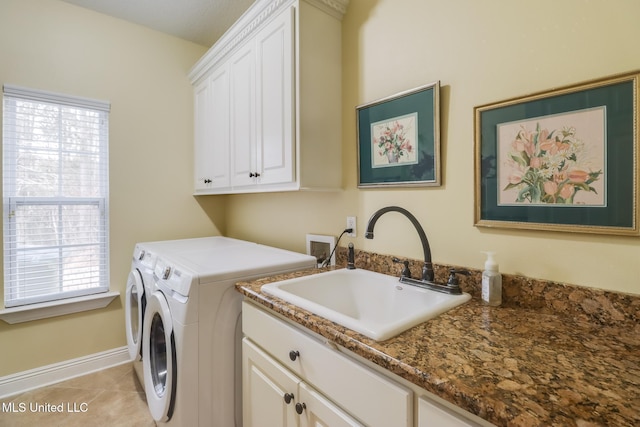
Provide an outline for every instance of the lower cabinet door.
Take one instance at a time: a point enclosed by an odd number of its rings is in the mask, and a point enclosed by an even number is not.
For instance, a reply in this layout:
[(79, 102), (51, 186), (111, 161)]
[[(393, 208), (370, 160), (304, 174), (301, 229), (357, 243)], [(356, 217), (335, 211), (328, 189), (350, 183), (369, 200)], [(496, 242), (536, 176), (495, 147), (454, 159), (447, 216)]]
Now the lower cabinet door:
[(473, 427), (475, 425), (450, 411), (421, 397), (418, 400), (418, 427)]
[(298, 417), (295, 409), (299, 379), (277, 363), (246, 338), (243, 338), (243, 427), (297, 427)]
[(299, 384), (299, 400), (296, 404), (296, 410), (300, 415), (300, 427), (363, 427), (363, 425), (343, 411), (337, 406), (304, 382)]

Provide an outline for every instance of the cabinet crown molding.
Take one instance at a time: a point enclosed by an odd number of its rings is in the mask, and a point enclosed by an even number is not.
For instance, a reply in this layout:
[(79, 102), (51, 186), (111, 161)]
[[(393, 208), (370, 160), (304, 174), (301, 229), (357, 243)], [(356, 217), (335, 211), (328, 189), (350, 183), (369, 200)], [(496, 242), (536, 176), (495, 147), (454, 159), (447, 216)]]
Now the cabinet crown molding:
[(257, 0), (220, 38), (191, 69), (188, 75), (190, 82), (194, 84), (220, 62), (239, 46), (268, 20), (283, 9), (302, 1), (315, 6), (340, 20), (346, 12), (349, 0)]

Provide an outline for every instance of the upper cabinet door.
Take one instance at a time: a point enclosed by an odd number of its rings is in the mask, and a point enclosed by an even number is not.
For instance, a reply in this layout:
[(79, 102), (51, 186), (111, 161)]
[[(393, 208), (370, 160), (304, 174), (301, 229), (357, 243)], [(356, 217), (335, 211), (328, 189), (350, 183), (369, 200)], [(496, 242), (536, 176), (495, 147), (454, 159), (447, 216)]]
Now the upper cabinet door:
[(213, 131), (210, 120), (211, 102), (211, 79), (208, 77), (194, 87), (194, 110), (195, 120), (194, 137), (195, 141), (194, 146), (194, 172), (195, 188), (196, 192), (201, 191), (205, 191), (212, 188), (211, 184), (213, 181), (213, 166), (210, 161), (213, 156), (211, 141)]
[(226, 188), (230, 186), (229, 149), (229, 83), (228, 70), (227, 66), (221, 66), (194, 88), (195, 139), (194, 152), (195, 163), (194, 167), (195, 175), (195, 186), (196, 192), (206, 192), (222, 188)]
[(230, 96), (230, 122), (231, 130), (230, 141), (232, 170), (231, 181), (232, 186), (250, 185), (255, 183), (256, 163), (256, 147), (255, 142), (256, 134), (255, 111), (255, 57), (254, 44), (249, 42), (237, 51), (229, 61), (230, 85), (231, 89)]
[(256, 34), (256, 106), (257, 110), (256, 139), (257, 164), (259, 171), (259, 184), (267, 184), (285, 183), (295, 181), (295, 118), (294, 39), (294, 15), (295, 9), (291, 7), (281, 13)]
[(208, 159), (211, 164), (213, 176), (212, 188), (227, 188), (230, 184), (229, 127), (229, 75), (227, 66), (222, 66), (212, 74), (210, 83), (211, 101), (211, 109), (209, 119), (210, 123), (211, 141), (212, 146), (211, 151), (211, 158)]

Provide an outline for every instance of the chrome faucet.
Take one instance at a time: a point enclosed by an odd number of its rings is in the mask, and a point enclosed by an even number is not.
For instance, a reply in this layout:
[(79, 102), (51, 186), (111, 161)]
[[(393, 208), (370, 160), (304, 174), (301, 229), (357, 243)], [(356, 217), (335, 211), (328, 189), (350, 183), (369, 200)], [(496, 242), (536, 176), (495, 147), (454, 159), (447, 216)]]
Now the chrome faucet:
[[(408, 261), (404, 261), (404, 268), (400, 278), (400, 282), (441, 292), (451, 294), (462, 294), (455, 274), (464, 274), (469, 275), (467, 271), (451, 269), (449, 280), (447, 284), (434, 283), (434, 273), (431, 255), (431, 249), (426, 234), (418, 221), (410, 212), (403, 208), (396, 206), (390, 206), (377, 210), (371, 217), (368, 222), (364, 238), (373, 239), (374, 235), (373, 230), (376, 223), (381, 216), (388, 212), (397, 212), (402, 214), (409, 219), (416, 229), (420, 238), (424, 254), (424, 261), (421, 280), (412, 279), (408, 267)], [(394, 258), (394, 262), (398, 262)]]
[(374, 237), (373, 229), (378, 219), (384, 214), (388, 212), (398, 212), (404, 215), (409, 219), (416, 229), (420, 238), (424, 254), (424, 263), (422, 271), (422, 281), (434, 281), (434, 272), (432, 262), (430, 246), (426, 234), (417, 219), (406, 209), (396, 206), (390, 206), (388, 207), (382, 208), (375, 212), (368, 221), (365, 238), (369, 239), (373, 239)]

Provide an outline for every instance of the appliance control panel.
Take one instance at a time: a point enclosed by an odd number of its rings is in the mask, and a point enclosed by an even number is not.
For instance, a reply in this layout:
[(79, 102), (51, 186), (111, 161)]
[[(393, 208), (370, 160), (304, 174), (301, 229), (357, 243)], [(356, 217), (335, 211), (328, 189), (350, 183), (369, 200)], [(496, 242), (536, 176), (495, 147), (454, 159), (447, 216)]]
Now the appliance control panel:
[(134, 249), (133, 259), (133, 263), (141, 267), (146, 268), (150, 270), (154, 268), (156, 260), (156, 255), (151, 251), (144, 248), (137, 244)]
[(179, 294), (187, 297), (193, 280), (193, 274), (188, 271), (170, 263), (163, 259), (158, 258), (154, 270), (154, 276), (157, 281), (161, 282), (165, 286)]

